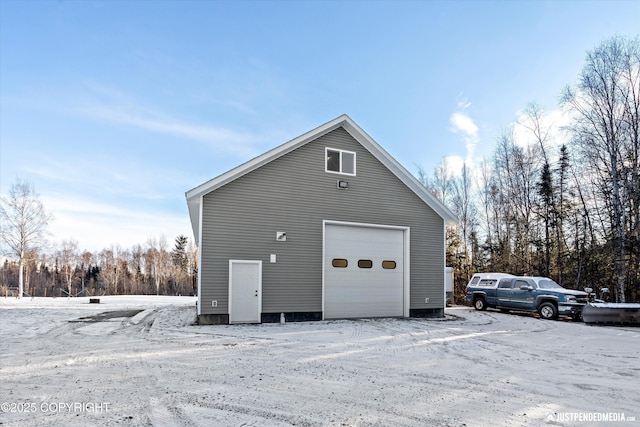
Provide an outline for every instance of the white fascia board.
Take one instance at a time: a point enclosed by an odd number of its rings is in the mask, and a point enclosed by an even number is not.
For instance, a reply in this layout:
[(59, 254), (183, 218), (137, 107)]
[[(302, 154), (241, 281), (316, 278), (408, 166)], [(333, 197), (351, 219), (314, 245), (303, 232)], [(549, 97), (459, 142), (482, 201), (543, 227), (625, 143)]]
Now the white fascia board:
[[(196, 246), (198, 247), (197, 254), (197, 261), (198, 265), (197, 272), (197, 290), (198, 294), (197, 315), (200, 316), (203, 304), (202, 295), (202, 247), (200, 247), (202, 228), (200, 225), (202, 221), (203, 215), (203, 204), (199, 202), (198, 206), (197, 219), (197, 228), (194, 227), (194, 233), (197, 229), (197, 234), (195, 234)], [(192, 219), (192, 227), (193, 225), (193, 216)]]
[(201, 210), (201, 197), (196, 197), (191, 199), (187, 199), (187, 203), (193, 234), (195, 241), (196, 246), (199, 247), (200, 245), (200, 232)]

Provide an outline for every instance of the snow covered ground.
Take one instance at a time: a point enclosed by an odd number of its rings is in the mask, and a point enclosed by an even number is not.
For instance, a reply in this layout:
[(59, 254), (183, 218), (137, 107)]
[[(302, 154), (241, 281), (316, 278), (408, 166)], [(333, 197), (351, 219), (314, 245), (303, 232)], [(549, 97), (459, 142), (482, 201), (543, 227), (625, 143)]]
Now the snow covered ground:
[(640, 328), (591, 326), (567, 321), (544, 321), (530, 315), (511, 315), (492, 311), (478, 312), (466, 307), (449, 308), (445, 320), (390, 319), (226, 326), (190, 326), (196, 317), (194, 297), (101, 297), (101, 304), (88, 304), (88, 298), (66, 299), (0, 299), (0, 424), (8, 426), (83, 426), (87, 425), (224, 426), (248, 425), (263, 426), (457, 426), (634, 425), (640, 421)]

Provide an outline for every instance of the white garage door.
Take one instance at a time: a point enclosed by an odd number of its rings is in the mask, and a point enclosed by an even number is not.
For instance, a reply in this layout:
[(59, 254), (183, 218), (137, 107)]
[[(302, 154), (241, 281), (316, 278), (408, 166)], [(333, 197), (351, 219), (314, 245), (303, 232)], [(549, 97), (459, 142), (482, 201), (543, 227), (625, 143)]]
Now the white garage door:
[(400, 229), (393, 229), (330, 224), (325, 224), (324, 302), (324, 318), (346, 318), (404, 316), (404, 231)]

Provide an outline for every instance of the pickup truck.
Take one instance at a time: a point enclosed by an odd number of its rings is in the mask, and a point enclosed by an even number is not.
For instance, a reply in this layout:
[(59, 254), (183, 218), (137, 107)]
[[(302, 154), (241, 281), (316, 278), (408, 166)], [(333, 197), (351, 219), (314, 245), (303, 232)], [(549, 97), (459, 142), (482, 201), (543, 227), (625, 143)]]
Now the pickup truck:
[(516, 276), (498, 273), (474, 274), (467, 286), (466, 291), (466, 299), (471, 302), (476, 310), (485, 310), (489, 307), (499, 309), (503, 311), (520, 311), (537, 312), (544, 319), (556, 319), (559, 315), (570, 316), (577, 320), (580, 319), (582, 309), (588, 301), (588, 294), (580, 291), (565, 289), (549, 278), (541, 277)]

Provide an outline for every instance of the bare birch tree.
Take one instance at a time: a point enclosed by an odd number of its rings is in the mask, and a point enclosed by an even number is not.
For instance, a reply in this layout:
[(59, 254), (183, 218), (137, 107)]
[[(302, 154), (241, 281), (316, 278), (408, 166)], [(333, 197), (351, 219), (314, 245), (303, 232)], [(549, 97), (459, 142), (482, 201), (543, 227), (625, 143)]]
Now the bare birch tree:
[(563, 102), (573, 112), (574, 116), (571, 128), (576, 143), (594, 173), (600, 177), (597, 183), (599, 194), (607, 207), (607, 227), (612, 245), (616, 299), (621, 302), (625, 302), (625, 294), (627, 242), (627, 221), (630, 213), (628, 207), (635, 190), (629, 183), (633, 181), (633, 163), (637, 163), (637, 151), (634, 160), (633, 139), (637, 140), (638, 116), (632, 117), (633, 112), (638, 110), (637, 95), (640, 77), (636, 70), (640, 67), (640, 57), (637, 53), (639, 40), (629, 40), (618, 36), (605, 41), (588, 53), (586, 63), (576, 85), (566, 89), (563, 95)]
[(150, 269), (149, 273), (153, 278), (155, 285), (157, 295), (160, 295), (160, 289), (162, 281), (168, 276), (168, 272), (171, 268), (169, 252), (167, 252), (168, 244), (165, 236), (161, 236), (160, 238), (149, 238), (147, 243), (148, 247), (146, 254), (147, 258), (146, 264)]
[(68, 297), (72, 297), (72, 287), (79, 261), (78, 246), (78, 242), (72, 239), (62, 241), (62, 246), (58, 253), (58, 258), (60, 265), (60, 271), (67, 288)]
[(462, 274), (461, 280), (456, 281), (454, 285), (457, 289), (453, 289), (455, 294), (463, 294), (466, 283), (466, 278), (472, 274), (471, 269), (477, 251), (472, 250), (471, 245), (472, 237), (475, 238), (475, 231), (478, 223), (477, 218), (477, 210), (474, 198), (474, 192), (470, 170), (465, 161), (463, 164), (460, 176), (456, 177), (452, 179), (453, 196), (452, 199), (452, 207), (459, 219), (457, 230), (459, 235), (461, 252), (457, 257), (459, 261), (457, 266)]
[(106, 288), (106, 292), (115, 295), (118, 293), (117, 287), (121, 272), (119, 261), (119, 254), (121, 251), (121, 246), (116, 244), (104, 249), (99, 253), (100, 267), (100, 275), (102, 278)]
[(53, 217), (47, 213), (32, 184), (18, 179), (12, 186), (7, 197), (0, 197), (0, 238), (8, 248), (8, 255), (17, 257), (19, 261), (19, 284), (18, 293), (21, 298), (24, 291), (24, 280), (25, 264), (29, 253), (35, 253), (45, 241), (47, 225)]

